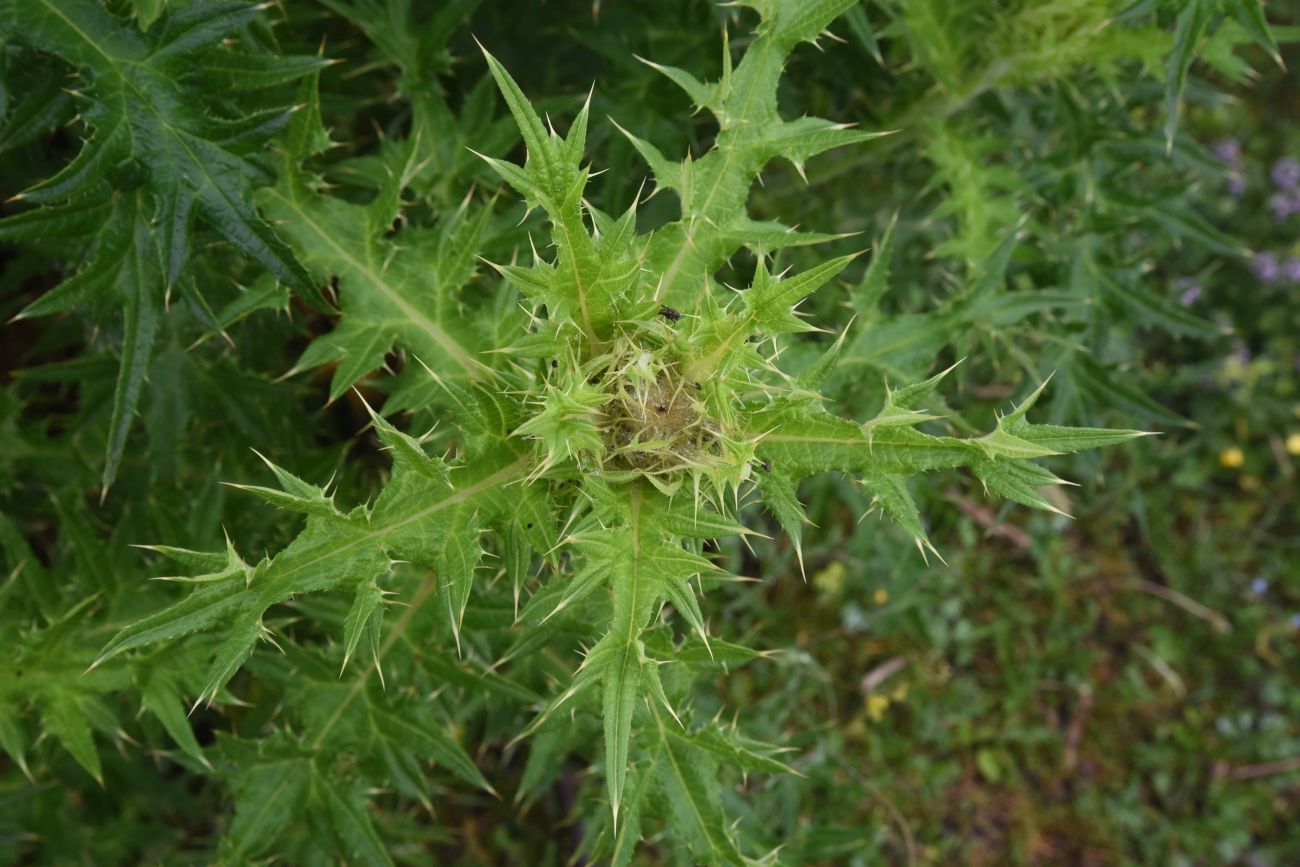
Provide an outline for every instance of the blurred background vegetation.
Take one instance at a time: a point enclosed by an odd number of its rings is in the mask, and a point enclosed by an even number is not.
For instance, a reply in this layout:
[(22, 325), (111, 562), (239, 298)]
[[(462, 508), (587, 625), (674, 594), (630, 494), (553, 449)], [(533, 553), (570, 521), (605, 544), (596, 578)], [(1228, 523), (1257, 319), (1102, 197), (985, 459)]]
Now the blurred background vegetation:
[[(1078, 485), (1056, 504), (1073, 518), (1005, 507), (962, 476), (933, 477), (916, 493), (943, 561), (923, 558), (848, 479), (818, 477), (800, 491), (817, 529), (804, 534), (804, 581), (792, 546), (766, 514), (752, 517), (772, 538), (716, 552), (754, 582), (711, 596), (717, 634), (774, 651), (769, 658), (702, 682), (698, 711), (742, 718), (748, 735), (795, 748), (789, 760), (805, 777), (737, 779), (727, 805), (745, 839), (775, 844), (789, 864), (1300, 864), (1300, 523), (1294, 481), (1300, 454), (1300, 48), (1300, 9), (1268, 3), (1285, 68), (1232, 15), (1215, 13), (1188, 73), (1174, 130), (1168, 91), (1180, 4), (1042, 0), (879, 0), (854, 8), (819, 46), (795, 53), (780, 94), (787, 118), (804, 113), (900, 132), (878, 142), (770, 171), (749, 202), (754, 216), (856, 236), (787, 254), (781, 264), (805, 265), (894, 231), (889, 288), (821, 292), (806, 311), (818, 326), (851, 333), (846, 363), (833, 384), (840, 410), (865, 419), (879, 406), (885, 383), (906, 384), (962, 360), (943, 390), (948, 407), (978, 430), (1050, 375), (1041, 411), (1053, 422), (1147, 428), (1162, 435), (1055, 465)], [(122, 681), (77, 678), (116, 625), (172, 591), (138, 588), (152, 563), (130, 544), (156, 542), (217, 549), (224, 529), (243, 551), (274, 550), (292, 535), (286, 520), (219, 485), (263, 480), (253, 446), (308, 480), (340, 475), (341, 501), (364, 501), (386, 467), (357, 398), (329, 402), (329, 368), (282, 377), (330, 321), (278, 292), (260, 270), (216, 242), (203, 250), (193, 277), (211, 312), (184, 295), (168, 309), (116, 482), (100, 497), (122, 326), (98, 309), (7, 324), (0, 336), (0, 544), (8, 563), (0, 575), (11, 660), (2, 695), (21, 712), (33, 678), (79, 683), (111, 785), (100, 789), (54, 741), (16, 723), (34, 774), (0, 757), (0, 860), (16, 863), (205, 863), (229, 812), (227, 795), (195, 762), (184, 765)], [(708, 145), (711, 123), (638, 56), (712, 77), (722, 69), (722, 32), (735, 52), (748, 39), (751, 13), (696, 0), (450, 4), (435, 16), (418, 4), (327, 1), (282, 4), (242, 36), (246, 50), (324, 55), (344, 61), (321, 73), (322, 114), (336, 143), (318, 168), (343, 196), (366, 200), (412, 138), (423, 162), (407, 193), (406, 224), (435, 225), (466, 197), (487, 202), (498, 183), (464, 145), (498, 156), (520, 152), (470, 35), (485, 43), (552, 117), (570, 117), (595, 81), (590, 141), (596, 205), (624, 209), (648, 172), (610, 119), (673, 156)], [(555, 766), (553, 796), (526, 807), (446, 797), (433, 824), (394, 808), (384, 828), (412, 842), (404, 862), (563, 864), (584, 833), (571, 808), (586, 769), (572, 760)], [(64, 64), (8, 45), (0, 189), (10, 196), (66, 163), (79, 146)], [(6, 248), (0, 317), (8, 320), (54, 285), (67, 252), (28, 238)], [(524, 249), (537, 218), (500, 202), (481, 254), (498, 262)], [(230, 729), (249, 736), (274, 725), (270, 712), (231, 706), (194, 713), (199, 745)], [(499, 755), (512, 724), (468, 705), (458, 721), (481, 732), (495, 779), (521, 773), (522, 760)], [(238, 681), (251, 705), (286, 688), (266, 661)], [(673, 218), (675, 203), (665, 194), (642, 207), (645, 227)], [(824, 333), (788, 349), (795, 370), (835, 336)], [(394, 378), (377, 374), (361, 390), (381, 404)], [(754, 264), (738, 256), (723, 279), (742, 286)], [(13, 135), (37, 108), (48, 113), (37, 136)], [(680, 854), (651, 846), (644, 863), (682, 863)], [(214, 335), (212, 311), (233, 339)]]

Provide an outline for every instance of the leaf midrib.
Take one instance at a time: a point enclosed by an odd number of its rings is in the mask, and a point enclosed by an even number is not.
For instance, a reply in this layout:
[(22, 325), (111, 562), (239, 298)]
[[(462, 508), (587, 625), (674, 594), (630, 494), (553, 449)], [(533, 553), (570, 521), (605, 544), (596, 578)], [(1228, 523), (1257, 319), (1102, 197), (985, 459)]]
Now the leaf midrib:
[(279, 188), (267, 188), (266, 194), (275, 197), (286, 206), (327, 245), (339, 256), (355, 268), (379, 290), (381, 294), (424, 331), (458, 364), (466, 371), (470, 379), (484, 378), (487, 367), (472, 356), (467, 349), (440, 326), (412, 305), (370, 265), (359, 260), (327, 233), (322, 225), (312, 219), (296, 198), (287, 197)]
[[(739, 149), (739, 144), (730, 144), (718, 148), (717, 152), (722, 158), (718, 172), (702, 203), (701, 216), (690, 220), (687, 226), (685, 237), (679, 251), (665, 271), (663, 277), (662, 286), (671, 289), (676, 275), (690, 250), (695, 249), (695, 236), (696, 228), (702, 221), (717, 228), (717, 223), (708, 212), (714, 198), (722, 185), (734, 155)], [(745, 119), (757, 88), (758, 75), (749, 77), (748, 88), (741, 103), (740, 117)], [(770, 42), (756, 42), (749, 50), (767, 49), (772, 46)], [(742, 60), (742, 65), (750, 56), (748, 52)]]

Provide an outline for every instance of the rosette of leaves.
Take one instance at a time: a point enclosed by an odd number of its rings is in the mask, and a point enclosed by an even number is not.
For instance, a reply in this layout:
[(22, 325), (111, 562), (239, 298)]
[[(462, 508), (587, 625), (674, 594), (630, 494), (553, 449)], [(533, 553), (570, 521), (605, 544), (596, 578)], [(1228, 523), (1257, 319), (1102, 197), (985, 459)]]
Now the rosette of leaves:
[[(486, 60), (527, 148), (524, 165), (485, 157), (511, 188), (547, 217), (551, 243), (530, 263), (495, 266), (522, 305), (456, 304), (468, 265), (444, 280), (419, 265), (458, 255), (459, 247), (381, 245), (378, 221), (365, 222), (363, 210), (296, 185), (291, 165), (280, 188), (262, 198), (310, 268), (348, 267), (353, 316), (385, 321), (363, 363), (341, 374), (345, 386), (395, 344), (423, 363), (424, 389), (406, 383), (398, 407), (438, 405), (456, 448), (441, 458), (376, 412), (373, 430), (393, 458), (392, 477), (373, 501), (342, 508), (328, 490), (272, 465), (277, 486), (245, 490), (306, 517), (305, 529), (281, 552), (249, 564), (233, 549), (215, 553), (156, 549), (201, 573), (182, 600), (119, 631), (95, 664), (165, 642), (193, 648), (195, 632), (214, 642), (197, 700), (226, 701), (229, 681), (246, 663), (271, 671), (253, 651), (264, 640), (283, 644), (296, 676), (318, 684), (303, 695), (301, 733), (286, 730), (259, 744), (226, 740), (220, 753), (235, 763), (236, 818), (223, 845), (232, 860), (260, 855), (275, 838), (272, 819), (309, 800), (334, 821), (347, 856), (382, 864), (389, 858), (365, 806), (380, 785), (423, 798), (419, 765), (430, 760), (489, 793), (495, 785), (420, 701), (439, 676), (476, 685), (537, 712), (515, 739), (536, 736), (517, 796), (532, 799), (568, 753), (598, 765), (606, 810), (587, 809), (583, 848), (624, 865), (655, 822), (702, 864), (750, 864), (771, 841), (742, 840), (724, 813), (719, 767), (783, 774), (776, 748), (692, 715), (691, 674), (753, 659), (759, 652), (711, 636), (701, 594), (735, 580), (708, 558), (707, 542), (747, 534), (744, 510), (762, 503), (798, 545), (805, 517), (795, 489), (803, 477), (829, 471), (852, 474), (924, 551), (930, 545), (906, 481), (913, 475), (965, 466), (997, 495), (1039, 508), (1053, 508), (1039, 489), (1061, 482), (1036, 459), (1122, 442), (1138, 433), (1036, 424), (1027, 415), (1041, 387), (981, 437), (957, 438), (925, 430), (942, 373), (892, 392), (876, 415), (860, 421), (827, 412), (819, 390), (839, 361), (843, 339), (803, 370), (787, 374), (773, 361), (783, 346), (814, 327), (796, 313), (801, 300), (838, 279), (855, 257), (834, 258), (795, 274), (774, 265), (777, 250), (831, 239), (747, 217), (746, 198), (762, 167), (778, 157), (796, 164), (832, 148), (861, 145), (878, 135), (817, 118), (784, 119), (777, 110), (777, 87), (786, 58), (801, 43), (815, 41), (851, 0), (763, 0), (756, 34), (736, 64), (726, 49), (722, 77), (707, 84), (679, 69), (660, 69), (718, 121), (717, 139), (705, 155), (676, 162), (629, 132), (661, 188), (677, 194), (681, 217), (654, 232), (639, 231), (635, 203), (620, 215), (606, 214), (586, 201), (586, 107), (560, 136), (490, 54)], [(289, 643), (273, 607), (322, 593), (347, 597), (336, 662), (365, 657), (400, 696), (388, 698), (365, 671), (338, 685)], [(534, 691), (509, 676), (553, 645), (585, 649), (558, 681)], [(429, 661), (411, 641), (412, 629), (434, 617), (448, 626), (464, 663)], [(387, 615), (395, 573), (407, 563), (428, 575), (395, 624)], [(742, 249), (758, 261), (751, 283), (737, 290), (719, 284), (714, 273)], [(477, 579), (492, 569), (509, 580), (517, 605), (502, 618), (494, 583)], [(331, 767), (339, 749), (390, 761)], [(584, 720), (599, 719), (604, 746), (590, 755)], [(869, 285), (884, 281), (883, 257), (875, 258), (863, 279)], [(328, 200), (309, 209), (294, 205), (308, 194)]]

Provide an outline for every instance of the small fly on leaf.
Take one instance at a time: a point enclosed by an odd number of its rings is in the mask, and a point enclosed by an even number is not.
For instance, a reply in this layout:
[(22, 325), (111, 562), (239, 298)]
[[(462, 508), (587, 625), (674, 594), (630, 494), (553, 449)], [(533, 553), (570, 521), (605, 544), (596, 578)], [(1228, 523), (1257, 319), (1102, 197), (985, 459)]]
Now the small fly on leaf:
[(673, 322), (676, 322), (680, 320), (682, 314), (677, 310), (668, 306), (661, 306), (658, 312), (659, 315)]

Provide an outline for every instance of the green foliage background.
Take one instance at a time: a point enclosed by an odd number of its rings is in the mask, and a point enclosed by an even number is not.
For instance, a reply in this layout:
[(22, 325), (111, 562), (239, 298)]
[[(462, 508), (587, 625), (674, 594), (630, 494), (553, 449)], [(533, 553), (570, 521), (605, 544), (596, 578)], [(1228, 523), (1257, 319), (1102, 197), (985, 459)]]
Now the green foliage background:
[[(0, 1), (0, 188), (5, 192), (0, 347), (0, 860), (16, 863), (567, 864), (1290, 864), (1300, 860), (1300, 593), (1294, 475), (1300, 440), (1296, 281), (1263, 278), (1261, 253), (1300, 259), (1296, 219), (1271, 219), (1269, 166), (1300, 151), (1296, 11), (1255, 0), (759, 0), (744, 4), (337, 0), (256, 5), (230, 0)], [(1225, 162), (1209, 145), (1232, 136), (1243, 156)]]

